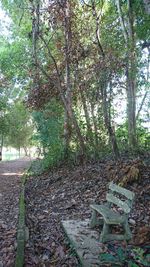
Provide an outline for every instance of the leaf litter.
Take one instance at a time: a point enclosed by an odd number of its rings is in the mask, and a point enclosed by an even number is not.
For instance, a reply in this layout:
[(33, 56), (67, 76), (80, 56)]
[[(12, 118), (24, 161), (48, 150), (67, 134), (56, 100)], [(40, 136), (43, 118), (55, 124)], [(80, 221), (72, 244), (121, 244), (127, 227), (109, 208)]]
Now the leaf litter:
[[(128, 247), (131, 252), (127, 254), (130, 258), (135, 260), (135, 266), (147, 266), (141, 264), (143, 262), (132, 256), (132, 248), (143, 248), (143, 255), (145, 251), (150, 254), (146, 246), (150, 244), (150, 228), (149, 224), (150, 220), (150, 185), (149, 181), (150, 173), (150, 167), (140, 159), (130, 160), (125, 159), (118, 161), (109, 160), (92, 163), (88, 163), (83, 166), (78, 166), (71, 168), (64, 166), (53, 170), (39, 176), (31, 176), (26, 184), (26, 222), (30, 233), (30, 237), (26, 245), (25, 254), (25, 267), (70, 267), (79, 266), (78, 260), (68, 245), (65, 235), (61, 227), (61, 220), (74, 219), (79, 219), (83, 220), (91, 217), (90, 204), (94, 202), (101, 203), (105, 201), (107, 186), (111, 180), (124, 186), (136, 194), (134, 206), (130, 218), (130, 225), (133, 235), (133, 239), (129, 243)], [(114, 241), (107, 244), (100, 244), (101, 253), (115, 254), (117, 252), (112, 252), (112, 247), (121, 254), (120, 245), (125, 250), (126, 245), (122, 242), (119, 243)], [(126, 264), (121, 266), (132, 266)], [(106, 266), (111, 266), (111, 264), (106, 264)]]
[(13, 267), (15, 260), (17, 243), (16, 240), (17, 231), (17, 227), (19, 208), (19, 199), (21, 187), (21, 175), (25, 169), (31, 164), (28, 158), (16, 160), (5, 162), (1, 162), (0, 165), (0, 267)]

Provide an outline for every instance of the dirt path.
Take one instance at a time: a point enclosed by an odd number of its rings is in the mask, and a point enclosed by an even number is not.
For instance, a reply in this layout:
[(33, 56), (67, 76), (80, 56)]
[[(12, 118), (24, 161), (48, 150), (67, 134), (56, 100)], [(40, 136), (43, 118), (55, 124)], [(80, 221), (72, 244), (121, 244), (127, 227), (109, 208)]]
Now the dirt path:
[(16, 253), (16, 234), (18, 217), (19, 207), (19, 197), (21, 186), (21, 177), (24, 171), (30, 164), (30, 159), (26, 158), (5, 162), (0, 162), (0, 267), (13, 267)]

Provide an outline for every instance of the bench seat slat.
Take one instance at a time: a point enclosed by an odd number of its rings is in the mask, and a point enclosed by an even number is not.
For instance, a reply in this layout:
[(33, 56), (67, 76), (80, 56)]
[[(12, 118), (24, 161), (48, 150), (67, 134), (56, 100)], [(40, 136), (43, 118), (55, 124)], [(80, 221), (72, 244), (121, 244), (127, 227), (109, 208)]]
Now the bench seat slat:
[(124, 222), (125, 218), (122, 214), (121, 216), (120, 214), (113, 211), (105, 205), (100, 205), (94, 204), (89, 206), (94, 210), (95, 210), (104, 217), (105, 222), (108, 224), (120, 224)]

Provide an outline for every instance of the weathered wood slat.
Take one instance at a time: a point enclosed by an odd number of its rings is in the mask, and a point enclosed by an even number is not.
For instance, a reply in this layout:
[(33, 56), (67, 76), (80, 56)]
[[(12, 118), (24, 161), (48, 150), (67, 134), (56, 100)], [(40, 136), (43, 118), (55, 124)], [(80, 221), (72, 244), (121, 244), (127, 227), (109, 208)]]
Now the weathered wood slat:
[(91, 208), (101, 214), (106, 222), (106, 223), (111, 224), (119, 224), (124, 222), (124, 216), (121, 215), (115, 212), (110, 209), (105, 205), (98, 205), (94, 204), (89, 206), (91, 207)]
[(131, 209), (130, 208), (127, 203), (124, 202), (126, 201), (123, 201), (118, 198), (112, 194), (111, 193), (107, 193), (106, 198), (107, 201), (112, 203), (116, 205), (122, 209), (125, 213), (129, 213)]
[(109, 189), (114, 192), (116, 192), (123, 195), (127, 198), (131, 200), (132, 201), (134, 199), (135, 195), (134, 193), (128, 190), (117, 185), (112, 182), (109, 184)]

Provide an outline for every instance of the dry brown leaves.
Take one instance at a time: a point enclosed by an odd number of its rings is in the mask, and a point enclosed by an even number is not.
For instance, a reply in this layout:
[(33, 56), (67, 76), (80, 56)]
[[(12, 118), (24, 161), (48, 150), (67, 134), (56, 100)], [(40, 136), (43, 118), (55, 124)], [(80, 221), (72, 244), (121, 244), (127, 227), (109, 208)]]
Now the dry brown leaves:
[(132, 160), (125, 162), (123, 161), (117, 162), (115, 168), (113, 162), (110, 162), (110, 166), (109, 164), (106, 168), (109, 173), (110, 180), (113, 180), (118, 183), (122, 186), (127, 186), (127, 184), (132, 184), (132, 183), (137, 181), (140, 180), (141, 175), (140, 174), (141, 169), (145, 167), (145, 165), (143, 161), (139, 159), (135, 159), (137, 160)]
[[(133, 161), (129, 160), (116, 162), (111, 161), (88, 164), (85, 166), (79, 166), (72, 169), (65, 167), (50, 172), (39, 177), (30, 178), (26, 186), (27, 218), (27, 222), (30, 232), (30, 238), (27, 244), (26, 251), (26, 260), (25, 267), (49, 266), (52, 267), (69, 267), (78, 266), (78, 262), (75, 256), (72, 255), (70, 250), (66, 243), (65, 235), (61, 228), (60, 221), (63, 219), (83, 219), (90, 218), (91, 214), (90, 205), (94, 200), (97, 203), (102, 203), (105, 199), (108, 184), (113, 173), (114, 180), (119, 182), (123, 175), (130, 177), (130, 178), (137, 174), (141, 178), (128, 181), (126, 187), (135, 193), (136, 197), (130, 220), (136, 222), (130, 226), (133, 234), (133, 245), (146, 244), (150, 243), (147, 227), (150, 220), (150, 213), (149, 180), (150, 168), (146, 166), (138, 159)], [(141, 239), (137, 240), (140, 232)], [(140, 231), (144, 225), (146, 228)], [(135, 169), (139, 169), (138, 173)]]

